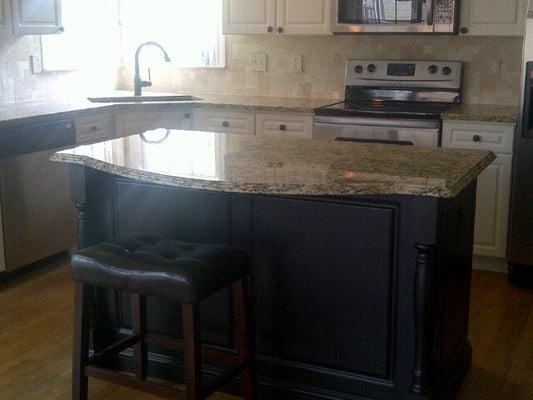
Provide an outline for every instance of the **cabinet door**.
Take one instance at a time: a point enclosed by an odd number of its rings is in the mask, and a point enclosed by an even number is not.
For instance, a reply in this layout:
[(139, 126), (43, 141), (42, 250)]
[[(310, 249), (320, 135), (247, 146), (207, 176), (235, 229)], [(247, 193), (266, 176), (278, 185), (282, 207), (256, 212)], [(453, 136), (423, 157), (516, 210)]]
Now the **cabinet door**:
[(115, 119), (116, 133), (116, 137), (123, 137), (143, 133), (149, 130), (162, 129), (182, 129), (184, 130), (191, 129), (191, 118), (190, 111), (169, 111), (167, 112), (129, 112), (117, 114)]
[(506, 154), (498, 154), (498, 158), (479, 176), (478, 181), (476, 214), (474, 254), (484, 256), (505, 258), (506, 254), (508, 227), (512, 165), (512, 155)]
[(0, 0), (0, 34), (11, 34), (12, 32), (11, 15), (10, 0)]
[(52, 34), (62, 32), (61, 21), (61, 0), (12, 0), (12, 13), (13, 17), (14, 33), (20, 35), (47, 34)]
[(465, 32), (470, 35), (496, 35), (519, 36), (523, 35), (524, 26), (527, 10), (527, 0), (462, 0), (461, 25), (461, 32)]
[(223, 32), (226, 34), (264, 34), (274, 32), (276, 21), (276, 0), (224, 0), (223, 5)]
[(329, 0), (277, 0), (277, 18), (278, 32), (289, 34), (330, 34), (329, 20), (330, 12), (330, 4)]

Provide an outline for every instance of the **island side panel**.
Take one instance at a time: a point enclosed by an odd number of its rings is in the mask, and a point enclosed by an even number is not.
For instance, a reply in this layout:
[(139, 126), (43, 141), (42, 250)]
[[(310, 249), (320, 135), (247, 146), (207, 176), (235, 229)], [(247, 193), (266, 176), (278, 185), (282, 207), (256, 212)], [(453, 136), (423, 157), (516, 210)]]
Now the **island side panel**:
[[(407, 196), (376, 196), (347, 199), (291, 198), (230, 194), (173, 188), (141, 183), (96, 172), (97, 179), (87, 180), (86, 195), (90, 204), (85, 229), (93, 240), (140, 232), (161, 233), (184, 240), (233, 244), (249, 250), (254, 261), (252, 288), (258, 331), (261, 381), (274, 388), (305, 398), (351, 398), (356, 395), (379, 399), (393, 398), (421, 399), (411, 390), (415, 363), (414, 290), (417, 252), (415, 244), (437, 244), (439, 248), (439, 271), (444, 270), (452, 242), (457, 239), (457, 228), (451, 228), (452, 215), (461, 204), (474, 205), (474, 192), (466, 191), (463, 198), (448, 200)], [(471, 264), (465, 261), (468, 251), (462, 250), (460, 274), (439, 279), (439, 300), (435, 318), (435, 347), (439, 353), (431, 381), (447, 386), (449, 380), (443, 370), (458, 366), (457, 362), (441, 362), (446, 352), (466, 341), (463, 334), (443, 333), (443, 328), (455, 312), (465, 316), (469, 307), (465, 299), (456, 304), (444, 299), (443, 292), (449, 297), (458, 292), (467, 293), (464, 277)], [(202, 305), (204, 339), (214, 344), (232, 348), (231, 331), (230, 294), (221, 292)], [(179, 335), (179, 306), (151, 299), (149, 310), (151, 328), (161, 333)], [(98, 311), (114, 324), (115, 331), (127, 332), (129, 325), (129, 302), (108, 292), (105, 301), (97, 303)], [(179, 363), (172, 354), (152, 348), (151, 365), (174, 371)], [(346, 276), (355, 284), (353, 293), (341, 290)], [(346, 320), (339, 318), (329, 304), (330, 300), (339, 304), (339, 313), (347, 315)], [(333, 244), (334, 256), (328, 258), (326, 248), (330, 240)], [(368, 321), (372, 335), (366, 335), (362, 329)], [(329, 301), (322, 303), (313, 293), (325, 296)], [(351, 333), (346, 331), (350, 318), (354, 318)], [(319, 331), (326, 332), (320, 349)], [(313, 242), (313, 233), (318, 231), (320, 240)], [(292, 304), (298, 313), (291, 320)], [(358, 313), (366, 305), (370, 314)], [(386, 329), (380, 332), (378, 325), (384, 321)], [(450, 281), (455, 281), (456, 290), (449, 289)], [(467, 221), (471, 218), (470, 209), (466, 206)], [(302, 219), (311, 220), (311, 229)], [(346, 354), (338, 351), (338, 346), (346, 350)], [(366, 232), (368, 226), (376, 228)]]

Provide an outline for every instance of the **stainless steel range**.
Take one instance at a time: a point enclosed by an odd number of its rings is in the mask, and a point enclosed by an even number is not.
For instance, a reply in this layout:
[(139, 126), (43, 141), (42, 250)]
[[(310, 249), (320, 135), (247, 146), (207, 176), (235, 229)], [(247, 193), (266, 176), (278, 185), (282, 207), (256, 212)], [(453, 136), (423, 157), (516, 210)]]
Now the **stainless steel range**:
[(313, 136), (317, 138), (329, 138), (342, 141), (353, 141), (387, 143), (436, 147), (440, 145), (441, 121), (441, 114), (449, 110), (461, 102), (462, 62), (426, 61), (394, 61), (348, 60), (346, 70), (346, 80), (345, 101), (315, 110), (315, 115)]

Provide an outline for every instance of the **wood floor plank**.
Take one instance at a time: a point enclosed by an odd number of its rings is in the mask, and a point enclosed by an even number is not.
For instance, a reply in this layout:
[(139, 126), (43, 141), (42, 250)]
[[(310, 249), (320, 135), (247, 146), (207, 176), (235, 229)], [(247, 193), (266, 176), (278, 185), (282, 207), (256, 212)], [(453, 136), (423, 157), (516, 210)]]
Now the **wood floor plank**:
[[(0, 287), (0, 400), (58, 400), (70, 398), (72, 336), (73, 289), (68, 267), (64, 264), (59, 264), (54, 268), (31, 273), (25, 277)], [(511, 287), (504, 275), (475, 271), (473, 276), (470, 338), (474, 347), (473, 367), (458, 395), (458, 400), (533, 400), (533, 291)], [(90, 379), (89, 399), (112, 400), (156, 400), (156, 397)], [(217, 393), (212, 400), (230, 400), (236, 398)]]

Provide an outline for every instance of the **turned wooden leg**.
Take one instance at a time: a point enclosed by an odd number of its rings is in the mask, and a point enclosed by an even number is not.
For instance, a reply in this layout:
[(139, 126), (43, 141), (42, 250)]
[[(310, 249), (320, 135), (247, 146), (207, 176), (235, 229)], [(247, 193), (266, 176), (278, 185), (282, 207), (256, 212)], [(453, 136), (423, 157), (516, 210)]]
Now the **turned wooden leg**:
[(192, 400), (200, 400), (202, 397), (201, 340), (200, 335), (199, 304), (182, 304), (183, 334), (184, 359), (185, 369), (185, 386), (187, 394), (187, 399)]
[(134, 360), (134, 370), (135, 374), (138, 379), (146, 380), (147, 376), (147, 346), (144, 340), (146, 333), (146, 298), (138, 294), (132, 294), (131, 297), (132, 321), (133, 334), (139, 334), (141, 339), (133, 346)]
[(92, 287), (79, 282), (75, 282), (74, 326), (73, 339), (73, 355), (72, 400), (86, 400), (88, 396), (88, 379), (85, 375), (85, 368), (88, 362), (89, 338), (89, 311), (90, 299)]
[(253, 400), (257, 399), (257, 387), (255, 365), (255, 352), (251, 320), (250, 315), (248, 292), (248, 284), (247, 279), (242, 279), (233, 284), (234, 307), (235, 323), (235, 328), (237, 347), (238, 352), (241, 362), (248, 362), (248, 367), (242, 372), (242, 388), (245, 400)]

